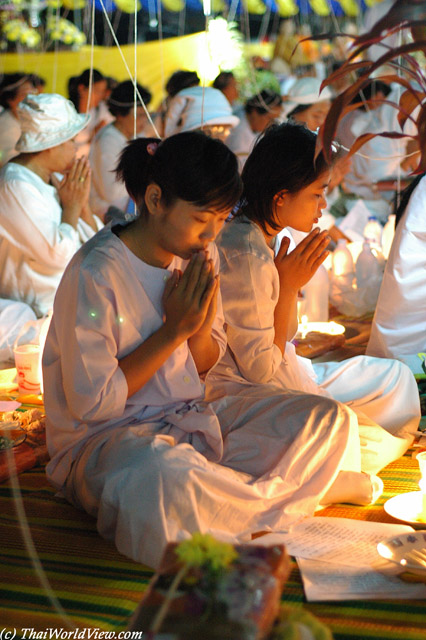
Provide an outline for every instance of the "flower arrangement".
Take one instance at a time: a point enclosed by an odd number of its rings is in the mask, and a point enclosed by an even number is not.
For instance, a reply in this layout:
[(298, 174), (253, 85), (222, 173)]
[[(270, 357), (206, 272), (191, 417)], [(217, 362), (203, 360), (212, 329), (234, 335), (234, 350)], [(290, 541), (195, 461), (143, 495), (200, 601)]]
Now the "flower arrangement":
[(37, 30), (31, 27), (22, 19), (17, 18), (6, 22), (3, 27), (2, 31), (5, 41), (6, 46), (3, 48), (8, 48), (8, 44), (14, 46), (21, 45), (24, 47), (32, 49), (36, 48), (41, 42), (41, 35)]
[(59, 43), (73, 47), (79, 47), (86, 43), (86, 36), (71, 22), (63, 18), (57, 18), (54, 16), (50, 16), (47, 21), (46, 30), (47, 39), (52, 43)]
[(58, 12), (61, 7), (70, 10), (82, 9), (86, 4), (86, 0), (39, 0), (28, 5), (28, 1), (20, 0), (15, 0), (6, 6), (0, 14), (0, 46), (2, 50), (45, 50), (52, 46), (58, 46), (77, 49), (86, 43), (86, 36), (76, 25), (60, 16)]
[(128, 628), (132, 630), (142, 630), (149, 640), (168, 634), (174, 638), (202, 637), (206, 640), (229, 640), (237, 638), (249, 640), (332, 640), (331, 631), (300, 606), (290, 607), (280, 602), (282, 588), (290, 570), (289, 560), (282, 545), (265, 546), (255, 545), (233, 545), (217, 540), (210, 535), (197, 532), (190, 539), (177, 543), (170, 543), (166, 550), (159, 570), (147, 591)]

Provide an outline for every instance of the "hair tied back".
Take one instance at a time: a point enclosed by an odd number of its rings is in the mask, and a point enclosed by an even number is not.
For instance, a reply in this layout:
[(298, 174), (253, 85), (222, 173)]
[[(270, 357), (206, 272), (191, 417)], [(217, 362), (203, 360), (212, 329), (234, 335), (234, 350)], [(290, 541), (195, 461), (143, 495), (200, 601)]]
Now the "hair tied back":
[(154, 156), (155, 153), (158, 147), (158, 143), (153, 142), (149, 142), (151, 143), (148, 143), (146, 148), (149, 155)]

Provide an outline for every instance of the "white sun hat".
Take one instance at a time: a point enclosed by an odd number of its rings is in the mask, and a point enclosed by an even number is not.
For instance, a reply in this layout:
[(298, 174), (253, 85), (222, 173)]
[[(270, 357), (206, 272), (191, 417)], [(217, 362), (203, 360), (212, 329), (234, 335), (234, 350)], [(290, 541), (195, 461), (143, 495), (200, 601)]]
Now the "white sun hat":
[(323, 89), (320, 94), (320, 89), (322, 81), (318, 78), (314, 77), (304, 77), (297, 80), (290, 88), (283, 104), (286, 115), (298, 106), (301, 105), (309, 105), (334, 98), (334, 94), (328, 86)]
[(223, 125), (236, 126), (239, 122), (239, 118), (233, 115), (231, 106), (227, 99), (220, 90), (210, 87), (194, 86), (181, 91), (172, 99), (167, 112), (165, 124), (165, 133), (166, 137), (176, 133), (202, 128), (204, 126)]
[(18, 106), (18, 117), (21, 128), (21, 135), (16, 145), (16, 150), (22, 153), (37, 152), (57, 146), (73, 138), (87, 125), (90, 119), (90, 114), (79, 114), (71, 101), (58, 94), (41, 93), (37, 95), (29, 94)]

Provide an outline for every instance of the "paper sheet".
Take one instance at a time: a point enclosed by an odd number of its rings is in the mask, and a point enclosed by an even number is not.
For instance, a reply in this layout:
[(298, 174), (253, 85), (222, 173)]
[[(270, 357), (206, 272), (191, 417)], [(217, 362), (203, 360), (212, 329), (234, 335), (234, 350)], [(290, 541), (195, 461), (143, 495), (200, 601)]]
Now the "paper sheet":
[(426, 584), (404, 583), (397, 575), (400, 570), (398, 566), (381, 558), (377, 551), (377, 544), (381, 541), (413, 530), (411, 526), (341, 518), (331, 518), (318, 516), (305, 519), (291, 528), (289, 532), (268, 534), (254, 540), (252, 544), (284, 544), (288, 553), (297, 558), (302, 577), (306, 597), (308, 601), (332, 601), (366, 599), (393, 599), (426, 598)]
[(285, 544), (288, 553), (294, 557), (328, 561), (349, 566), (375, 564), (378, 558), (378, 554), (376, 549), (378, 542), (395, 535), (412, 531), (412, 527), (405, 525), (381, 523), (343, 518), (322, 517), (318, 516), (306, 519), (291, 528), (289, 532), (280, 534), (269, 534), (259, 539), (265, 543), (270, 536), (279, 536), (281, 543)]
[[(299, 568), (301, 572), (306, 599), (310, 601), (327, 601), (389, 599), (426, 599), (426, 585), (421, 583), (405, 583), (394, 573), (385, 573), (366, 567), (352, 567), (314, 560), (298, 559)], [(396, 572), (397, 568), (391, 568), (391, 572)]]

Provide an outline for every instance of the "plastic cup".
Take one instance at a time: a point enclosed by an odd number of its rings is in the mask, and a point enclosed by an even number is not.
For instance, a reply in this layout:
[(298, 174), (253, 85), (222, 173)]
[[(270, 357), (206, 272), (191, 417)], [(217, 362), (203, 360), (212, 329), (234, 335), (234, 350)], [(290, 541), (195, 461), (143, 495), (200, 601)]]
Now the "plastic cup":
[(40, 362), (41, 350), (39, 345), (30, 344), (15, 346), (14, 351), (15, 364), (17, 371), (17, 378), (19, 394), (23, 395), (28, 394), (40, 394)]

